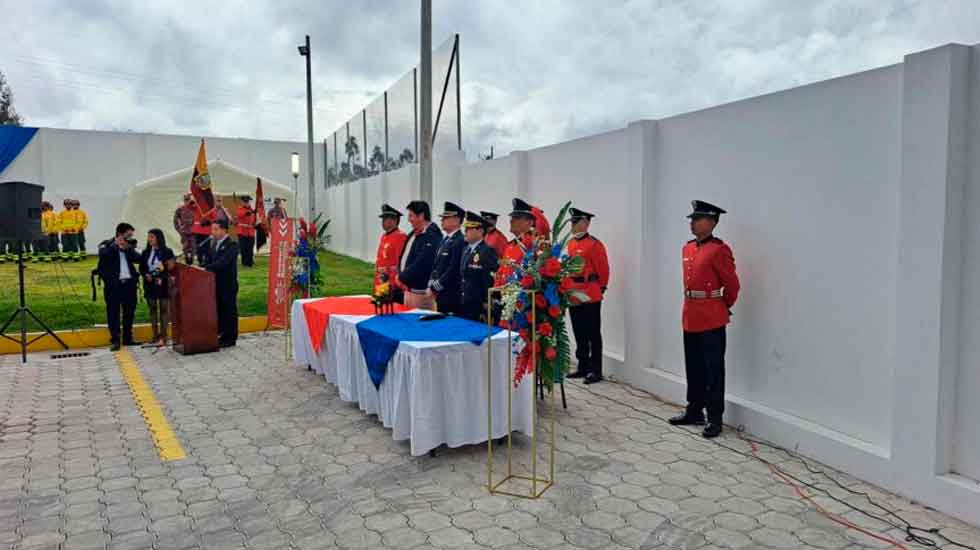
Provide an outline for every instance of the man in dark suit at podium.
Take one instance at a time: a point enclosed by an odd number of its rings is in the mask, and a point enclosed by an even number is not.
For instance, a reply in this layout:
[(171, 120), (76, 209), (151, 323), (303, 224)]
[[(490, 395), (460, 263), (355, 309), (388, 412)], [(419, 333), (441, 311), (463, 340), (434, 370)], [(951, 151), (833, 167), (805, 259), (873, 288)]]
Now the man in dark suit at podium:
[(198, 252), (206, 259), (202, 268), (215, 274), (216, 304), (220, 348), (236, 346), (238, 332), (238, 321), (237, 298), (238, 289), (237, 262), (239, 251), (238, 243), (228, 237), (228, 220), (220, 218), (211, 223), (212, 235), (202, 243)]

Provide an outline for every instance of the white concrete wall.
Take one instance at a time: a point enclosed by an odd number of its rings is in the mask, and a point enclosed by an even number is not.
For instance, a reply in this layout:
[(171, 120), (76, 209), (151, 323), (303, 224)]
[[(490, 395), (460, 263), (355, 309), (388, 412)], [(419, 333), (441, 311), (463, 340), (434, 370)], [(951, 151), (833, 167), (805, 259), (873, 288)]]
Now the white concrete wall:
[[(45, 186), (44, 197), (60, 208), (64, 197), (78, 198), (90, 216), (89, 251), (93, 253), (96, 242), (110, 236), (120, 216), (124, 197), (128, 189), (141, 181), (193, 165), (200, 142), (200, 137), (41, 128), (27, 147), (0, 175), (0, 181), (27, 181)], [(223, 159), (248, 171), (288, 185), (294, 181), (290, 173), (290, 153), (296, 151), (305, 157), (306, 143), (298, 143), (207, 137), (206, 141), (209, 160)], [(298, 180), (301, 212), (308, 208), (308, 187), (303, 160), (303, 171)], [(325, 195), (322, 173), (317, 172), (316, 177), (318, 202), (322, 205)], [(322, 165), (322, 148), (315, 148), (318, 167)], [(175, 208), (180, 197), (174, 197), (173, 203), (160, 206), (167, 209)], [(221, 183), (217, 180), (215, 187), (219, 192)]]
[[(787, 447), (980, 525), (980, 338), (980, 220), (980, 152), (980, 49), (949, 46), (908, 56), (901, 64), (657, 121), (638, 121), (625, 129), (473, 164), (438, 161), (435, 170), (433, 211), (438, 214), (444, 200), (507, 214), (512, 196), (523, 196), (553, 215), (566, 199), (598, 214), (592, 229), (609, 247), (613, 276), (603, 313), (607, 369), (616, 376), (680, 404), (685, 388), (680, 320), (681, 294), (680, 248), (690, 237), (686, 218), (692, 198), (708, 200), (729, 209), (717, 233), (733, 246), (744, 290), (729, 331), (727, 421)], [(417, 172), (395, 172), (370, 180), (348, 184), (330, 193), (346, 206), (334, 205), (331, 215), (349, 231), (366, 230), (368, 246), (346, 232), (335, 248), (369, 259), (379, 234), (375, 216), (382, 198), (417, 190)], [(392, 204), (401, 207), (413, 194), (405, 194)]]
[(980, 479), (980, 428), (980, 416), (980, 337), (980, 284), (980, 217), (975, 213), (980, 212), (980, 100), (980, 49), (975, 47), (971, 51), (969, 85), (972, 92), (969, 111), (967, 157), (970, 162), (964, 203), (963, 230), (962, 310), (958, 336), (960, 341), (958, 377), (955, 382), (956, 390), (955, 428), (953, 439), (952, 471), (976, 480)]

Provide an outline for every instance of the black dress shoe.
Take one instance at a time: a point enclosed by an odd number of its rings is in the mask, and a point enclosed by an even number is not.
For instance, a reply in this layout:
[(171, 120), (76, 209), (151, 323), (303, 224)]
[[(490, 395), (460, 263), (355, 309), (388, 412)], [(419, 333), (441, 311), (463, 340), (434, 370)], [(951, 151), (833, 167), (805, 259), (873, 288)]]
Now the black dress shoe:
[(590, 373), (586, 375), (584, 380), (584, 384), (592, 384), (600, 382), (603, 380), (602, 376), (590, 372)]
[(112, 352), (118, 351), (122, 348), (121, 347), (119, 343), (112, 343), (110, 347), (110, 351), (114, 351)]
[(219, 342), (219, 347), (222, 348), (227, 348), (236, 346), (236, 342)]
[(685, 412), (668, 419), (669, 424), (677, 426), (690, 425), (705, 425), (704, 417)]
[(717, 437), (721, 434), (723, 429), (722, 424), (718, 423), (709, 422), (705, 427), (702, 433), (704, 438), (713, 438)]
[(576, 371), (567, 375), (567, 378), (572, 379), (582, 378), (586, 377), (586, 373), (580, 371)]

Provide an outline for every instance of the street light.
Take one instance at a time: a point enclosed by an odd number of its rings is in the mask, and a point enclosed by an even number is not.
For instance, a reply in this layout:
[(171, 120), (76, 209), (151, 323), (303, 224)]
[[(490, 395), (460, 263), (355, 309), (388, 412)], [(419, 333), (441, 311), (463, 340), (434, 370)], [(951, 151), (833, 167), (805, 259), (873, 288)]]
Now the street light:
[[(291, 152), (291, 173), (294, 179), (294, 184), (293, 189), (294, 195), (292, 198), (294, 205), (296, 201), (298, 194), (298, 178), (300, 171), (300, 156), (298, 152)], [(294, 206), (294, 218), (296, 213), (295, 211), (296, 207)]]
[(298, 53), (306, 59), (307, 113), (308, 137), (308, 167), (309, 215), (310, 219), (314, 219), (316, 210), (315, 197), (315, 192), (313, 128), (312, 90), (311, 83), (311, 60), (310, 39), (309, 35), (306, 35), (304, 44), (298, 46)]

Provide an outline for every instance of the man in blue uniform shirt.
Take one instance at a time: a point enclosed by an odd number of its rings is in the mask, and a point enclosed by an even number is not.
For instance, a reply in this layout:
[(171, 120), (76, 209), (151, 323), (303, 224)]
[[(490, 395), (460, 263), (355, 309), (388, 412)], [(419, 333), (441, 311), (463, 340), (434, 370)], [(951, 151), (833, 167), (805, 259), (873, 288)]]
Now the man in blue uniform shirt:
[(428, 285), (429, 295), (435, 298), (437, 309), (440, 313), (451, 315), (458, 314), (460, 299), (460, 265), (462, 253), (465, 243), (462, 233), (460, 229), (464, 213), (463, 209), (451, 202), (445, 202), (444, 211), (441, 215), (443, 231), (445, 235), (438, 249)]
[(464, 237), (466, 245), (463, 251), (460, 267), (461, 279), (461, 301), (459, 311), (459, 316), (475, 321), (486, 322), (487, 291), (493, 286), (494, 276), (498, 266), (498, 259), (495, 250), (484, 240), (487, 229), (492, 225), (479, 215), (473, 212), (466, 212), (464, 227)]

